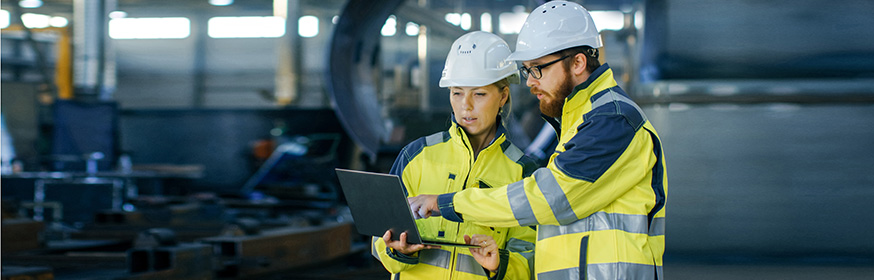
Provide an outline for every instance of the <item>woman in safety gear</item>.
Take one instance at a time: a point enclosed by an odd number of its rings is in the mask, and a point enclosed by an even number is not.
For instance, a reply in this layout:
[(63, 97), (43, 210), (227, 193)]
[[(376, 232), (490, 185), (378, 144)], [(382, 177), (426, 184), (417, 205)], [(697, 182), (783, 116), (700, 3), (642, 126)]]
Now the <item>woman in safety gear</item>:
[[(463, 35), (454, 42), (448, 55), (439, 85), (450, 90), (450, 102), (453, 110), (451, 126), (448, 130), (417, 139), (404, 147), (390, 171), (402, 178), (408, 196), (456, 192), (464, 189), (502, 186), (519, 180), (531, 173), (538, 166), (507, 139), (506, 130), (501, 123), (501, 113), (509, 113), (510, 97), (509, 84), (519, 81), (516, 63), (505, 60), (511, 52), (506, 42), (492, 33), (477, 31)], [(480, 248), (442, 247), (406, 243), (406, 233), (400, 233), (399, 240), (391, 241), (392, 232), (388, 230), (382, 238), (374, 237), (372, 241), (372, 253), (392, 275), (392, 279), (467, 279), (530, 279), (535, 236), (534, 228), (527, 227), (492, 227), (447, 221), (443, 219), (421, 219), (416, 221), (422, 236), (431, 239), (480, 245)]]

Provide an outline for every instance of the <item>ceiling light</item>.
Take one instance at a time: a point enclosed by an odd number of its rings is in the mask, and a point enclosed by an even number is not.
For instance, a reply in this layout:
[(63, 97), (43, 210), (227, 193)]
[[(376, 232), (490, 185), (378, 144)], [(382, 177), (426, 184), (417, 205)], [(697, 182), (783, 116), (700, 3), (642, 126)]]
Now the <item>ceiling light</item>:
[(53, 27), (66, 27), (69, 23), (67, 19), (64, 17), (56, 16), (54, 16), (49, 19), (49, 25)]
[(20, 1), (19, 2), (19, 6), (23, 8), (36, 8), (41, 7), (43, 3), (42, 2), (41, 0), (22, 0)]
[(123, 18), (127, 17), (127, 13), (123, 11), (113, 11), (109, 13), (109, 17), (113, 19)]
[(209, 0), (209, 4), (216, 6), (227, 6), (233, 3), (233, 0)]

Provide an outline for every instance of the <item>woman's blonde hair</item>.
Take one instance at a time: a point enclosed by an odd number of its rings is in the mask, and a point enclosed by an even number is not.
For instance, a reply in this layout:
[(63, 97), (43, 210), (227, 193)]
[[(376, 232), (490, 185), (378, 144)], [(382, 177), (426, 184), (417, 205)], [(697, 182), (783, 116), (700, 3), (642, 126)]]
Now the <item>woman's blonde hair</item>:
[(507, 121), (509, 119), (512, 107), (512, 101), (511, 94), (509, 77), (508, 77), (495, 82), (492, 85), (496, 86), (499, 92), (503, 92), (503, 88), (507, 88), (507, 100), (504, 104), (499, 111), (499, 115), (501, 116), (501, 121), (506, 129)]

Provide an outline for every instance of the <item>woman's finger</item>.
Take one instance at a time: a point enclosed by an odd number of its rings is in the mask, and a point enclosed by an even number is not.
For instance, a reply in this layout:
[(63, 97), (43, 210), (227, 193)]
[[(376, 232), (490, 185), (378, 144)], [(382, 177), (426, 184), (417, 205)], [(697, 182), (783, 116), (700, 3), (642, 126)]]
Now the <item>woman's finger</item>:
[(399, 237), (399, 239), (401, 247), (405, 248), (408, 246), (407, 243), (406, 238), (407, 240), (407, 234), (406, 232), (402, 232)]
[(382, 238), (386, 243), (391, 242), (391, 231), (389, 230), (387, 230), (383, 236)]

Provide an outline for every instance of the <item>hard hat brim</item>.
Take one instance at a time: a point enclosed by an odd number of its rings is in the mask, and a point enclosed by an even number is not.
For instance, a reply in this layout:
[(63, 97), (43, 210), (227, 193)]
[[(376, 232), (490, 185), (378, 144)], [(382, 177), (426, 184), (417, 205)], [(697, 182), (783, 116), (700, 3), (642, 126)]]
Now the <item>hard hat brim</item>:
[(507, 60), (514, 61), (527, 61), (537, 59), (541, 57), (547, 55), (544, 53), (540, 53), (543, 51), (534, 50), (531, 50), (527, 51), (517, 51), (510, 54), (507, 58)]
[(439, 82), (439, 87), (446, 88), (455, 86), (460, 87), (478, 87), (490, 85), (503, 79), (508, 78), (508, 81), (512, 84), (516, 84), (520, 83), (520, 79), (518, 73), (510, 73), (496, 79), (455, 79), (441, 79)]

